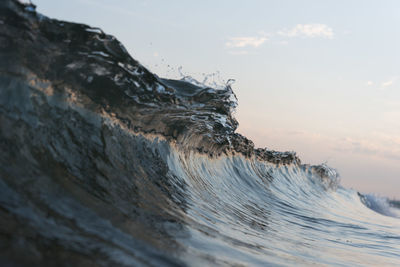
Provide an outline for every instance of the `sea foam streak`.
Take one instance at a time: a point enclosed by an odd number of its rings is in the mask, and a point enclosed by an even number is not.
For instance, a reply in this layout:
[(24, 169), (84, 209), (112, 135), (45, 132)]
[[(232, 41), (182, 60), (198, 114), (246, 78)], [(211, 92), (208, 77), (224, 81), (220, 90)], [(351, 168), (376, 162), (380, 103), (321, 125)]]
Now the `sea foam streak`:
[(189, 265), (193, 266), (242, 264), (247, 265), (400, 265), (400, 226), (397, 208), (368, 195), (363, 195), (340, 186), (337, 173), (326, 165), (314, 166), (302, 164), (294, 152), (279, 152), (255, 148), (251, 141), (235, 132), (238, 124), (231, 114), (237, 103), (230, 84), (222, 88), (212, 88), (187, 80), (161, 79), (130, 57), (121, 43), (97, 28), (50, 19), (35, 12), (33, 5), (7, 0), (0, 3), (0, 163), (0, 241), (4, 244), (0, 259), (1, 265), (77, 265), (136, 266), (141, 265), (170, 266)]

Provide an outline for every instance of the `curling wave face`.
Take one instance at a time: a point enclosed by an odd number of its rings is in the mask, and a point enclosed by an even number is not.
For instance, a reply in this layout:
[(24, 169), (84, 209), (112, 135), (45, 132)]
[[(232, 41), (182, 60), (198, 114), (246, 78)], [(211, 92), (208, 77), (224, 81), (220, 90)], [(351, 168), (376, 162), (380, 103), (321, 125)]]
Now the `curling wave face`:
[(35, 12), (34, 5), (9, 0), (0, 2), (0, 186), (0, 265), (73, 265), (82, 266), (193, 265), (312, 265), (400, 265), (400, 229), (397, 208), (385, 200), (340, 187), (338, 173), (326, 165), (314, 166), (302, 164), (293, 152), (279, 152), (255, 148), (252, 142), (234, 131), (238, 124), (231, 114), (238, 102), (230, 86), (215, 89), (185, 80), (161, 79), (130, 57), (124, 48), (115, 38), (89, 26), (50, 19)]

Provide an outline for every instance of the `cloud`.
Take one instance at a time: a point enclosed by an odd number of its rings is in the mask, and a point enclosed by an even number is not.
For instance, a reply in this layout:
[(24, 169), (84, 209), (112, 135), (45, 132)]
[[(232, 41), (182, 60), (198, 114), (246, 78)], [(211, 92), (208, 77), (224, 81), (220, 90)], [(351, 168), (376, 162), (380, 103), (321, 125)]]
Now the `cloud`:
[(381, 85), (382, 88), (384, 88), (388, 87), (394, 84), (395, 80), (396, 79), (392, 79), (390, 80), (389, 80), (385, 82), (384, 81)]
[(312, 38), (317, 37), (321, 37), (325, 38), (332, 39), (334, 35), (333, 29), (328, 26), (324, 24), (297, 24), (296, 26), (288, 30), (289, 29), (283, 29), (285, 30), (278, 31), (278, 34), (283, 36), (290, 37), (308, 37)]
[(226, 47), (231, 48), (242, 48), (251, 46), (256, 48), (258, 47), (268, 40), (267, 37), (231, 37), (228, 42), (225, 43)]
[[(297, 24), (296, 26), (290, 29), (283, 29), (277, 32), (278, 35), (286, 37), (307, 37), (311, 38), (318, 37), (332, 39), (334, 35), (333, 29), (324, 24)], [(250, 36), (230, 37), (224, 45), (228, 48), (244, 48), (251, 47), (255, 48), (259, 47), (267, 41), (268, 41), (277, 34), (261, 31), (255, 36)], [(279, 40), (279, 38), (273, 42), (282, 45), (287, 45), (290, 43), (286, 40)]]

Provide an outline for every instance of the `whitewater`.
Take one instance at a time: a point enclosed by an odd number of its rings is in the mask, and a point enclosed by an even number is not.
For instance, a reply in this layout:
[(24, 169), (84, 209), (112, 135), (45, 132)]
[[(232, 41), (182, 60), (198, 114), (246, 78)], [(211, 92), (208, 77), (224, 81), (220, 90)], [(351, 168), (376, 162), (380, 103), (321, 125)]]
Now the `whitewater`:
[(340, 185), (339, 174), (327, 165), (310, 165), (302, 163), (294, 152), (280, 152), (254, 147), (252, 141), (235, 132), (239, 124), (232, 115), (238, 102), (229, 82), (222, 87), (208, 86), (187, 77), (181, 80), (164, 79), (151, 72), (130, 56), (120, 42), (100, 29), (80, 24), (51, 19), (36, 12), (34, 4), (11, 0), (4, 0), (0, 4), (0, 266), (288, 266), (400, 266), (400, 204), (374, 195), (365, 195)]

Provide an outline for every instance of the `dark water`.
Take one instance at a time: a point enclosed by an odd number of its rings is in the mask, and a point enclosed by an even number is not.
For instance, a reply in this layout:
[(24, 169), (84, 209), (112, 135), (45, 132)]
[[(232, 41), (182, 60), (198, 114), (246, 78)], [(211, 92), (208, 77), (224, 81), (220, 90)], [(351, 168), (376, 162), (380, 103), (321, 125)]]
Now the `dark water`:
[(187, 81), (161, 79), (134, 60), (116, 39), (96, 28), (49, 19), (35, 12), (33, 7), (9, 0), (0, 2), (0, 260), (3, 266), (131, 266), (150, 265), (159, 266), (250, 265), (289, 265), (400, 266), (400, 212), (397, 203), (371, 195), (364, 195), (342, 187), (336, 171), (325, 165), (313, 166), (302, 164), (294, 153), (255, 149), (251, 141), (236, 133), (237, 121), (231, 116), (237, 100), (229, 85), (217, 89)]

